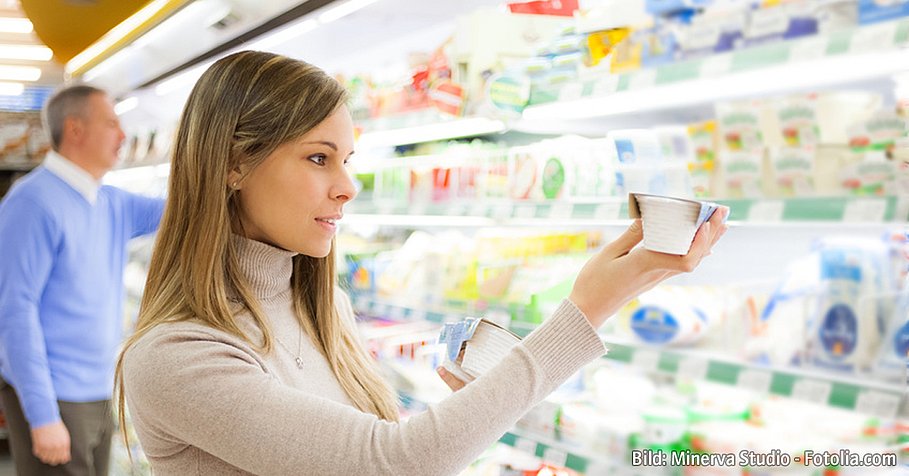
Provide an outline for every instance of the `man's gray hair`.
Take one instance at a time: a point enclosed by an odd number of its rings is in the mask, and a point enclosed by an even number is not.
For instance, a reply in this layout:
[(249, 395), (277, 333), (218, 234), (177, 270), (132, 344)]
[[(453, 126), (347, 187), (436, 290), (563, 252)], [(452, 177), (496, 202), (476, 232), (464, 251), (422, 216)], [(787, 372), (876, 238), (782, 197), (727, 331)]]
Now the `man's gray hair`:
[(43, 120), (45, 128), (49, 133), (53, 150), (58, 151), (61, 144), (65, 120), (69, 117), (85, 117), (87, 100), (93, 93), (107, 94), (103, 90), (87, 85), (75, 85), (58, 90), (47, 102), (43, 111)]

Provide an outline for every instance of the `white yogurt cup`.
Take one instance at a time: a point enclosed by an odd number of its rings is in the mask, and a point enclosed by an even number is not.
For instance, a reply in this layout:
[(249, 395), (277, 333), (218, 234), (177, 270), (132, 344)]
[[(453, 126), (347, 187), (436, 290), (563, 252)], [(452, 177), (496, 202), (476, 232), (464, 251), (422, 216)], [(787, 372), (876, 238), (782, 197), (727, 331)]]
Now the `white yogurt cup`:
[(683, 255), (687, 254), (698, 229), (703, 222), (709, 219), (718, 207), (715, 203), (671, 197), (637, 193), (630, 193), (629, 198), (629, 215), (633, 218), (641, 218), (643, 223), (643, 230), (644, 234), (643, 243), (645, 248), (654, 251), (678, 255)]

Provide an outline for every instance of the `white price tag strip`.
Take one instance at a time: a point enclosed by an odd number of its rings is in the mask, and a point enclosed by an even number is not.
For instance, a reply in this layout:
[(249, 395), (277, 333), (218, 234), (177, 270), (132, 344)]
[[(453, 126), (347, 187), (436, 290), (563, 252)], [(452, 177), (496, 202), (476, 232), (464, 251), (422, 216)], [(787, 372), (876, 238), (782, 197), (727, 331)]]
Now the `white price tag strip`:
[(855, 410), (861, 413), (869, 414), (889, 418), (895, 417), (899, 409), (901, 399), (899, 395), (871, 390), (864, 390), (858, 396), (855, 406)]
[(406, 313), (405, 308), (397, 306), (389, 306), (388, 317), (393, 320), (402, 320), (405, 316)]
[(872, 51), (877, 51), (882, 48), (892, 47), (896, 31), (897, 22), (887, 22), (874, 25), (866, 26), (854, 31), (850, 43), (850, 53), (858, 53)]
[(656, 83), (656, 69), (642, 69), (630, 74), (632, 75), (629, 84), (629, 89), (643, 89), (652, 88)]
[(769, 393), (771, 386), (773, 376), (772, 373), (766, 371), (751, 369), (741, 370), (738, 376), (737, 383), (738, 386), (760, 393)]
[(547, 447), (544, 451), (543, 456), (543, 460), (548, 463), (558, 467), (566, 467), (568, 455), (567, 452), (557, 448), (551, 447)]
[(828, 47), (828, 43), (826, 38), (821, 38), (813, 37), (804, 40), (798, 41), (790, 47), (789, 56), (789, 61), (792, 62), (806, 61), (820, 58), (826, 55)]
[(476, 217), (485, 217), (487, 212), (487, 206), (481, 203), (474, 203), (469, 210), (469, 216)]
[(785, 205), (783, 201), (775, 200), (754, 201), (749, 209), (748, 214), (748, 221), (757, 222), (780, 222), (782, 219)]
[(427, 312), (422, 309), (411, 309), (410, 319), (414, 321), (425, 321), (427, 317)]
[(658, 370), (660, 357), (660, 352), (648, 349), (636, 349), (632, 357), (632, 361), (633, 365), (640, 368), (645, 371), (650, 372)]
[(611, 221), (620, 219), (621, 204), (617, 202), (612, 203), (603, 203), (596, 206), (594, 213), (594, 218), (600, 220)]
[(531, 219), (535, 217), (536, 206), (528, 204), (522, 204), (514, 206), (514, 217), (521, 219)]
[(383, 215), (388, 215), (394, 213), (394, 205), (389, 203), (379, 203), (377, 206), (377, 213)]
[(792, 395), (793, 398), (799, 399), (815, 403), (824, 404), (828, 403), (832, 387), (832, 383), (815, 380), (805, 379), (799, 379), (793, 384)]
[(583, 84), (579, 82), (574, 82), (566, 84), (562, 87), (559, 93), (559, 101), (572, 101), (580, 99), (582, 94), (583, 88)]
[(516, 437), (514, 447), (518, 450), (524, 453), (535, 456), (536, 452), (537, 443), (529, 439), (520, 437)]
[(495, 206), (492, 213), (492, 218), (499, 220), (504, 220), (512, 217), (513, 210), (513, 206), (511, 204), (503, 203)]
[(887, 201), (884, 199), (856, 199), (848, 202), (844, 210), (843, 219), (844, 222), (880, 222), (884, 220), (887, 206)]
[(680, 360), (677, 372), (678, 376), (692, 380), (705, 380), (707, 376), (709, 365), (709, 360), (693, 357), (687, 357)]
[(446, 214), (448, 216), (463, 216), (465, 212), (465, 206), (461, 204), (452, 204), (447, 207)]
[(386, 317), (388, 315), (389, 307), (387, 304), (381, 303), (373, 303), (373, 312), (378, 315), (382, 317)]
[(592, 97), (597, 97), (606, 96), (617, 91), (618, 87), (619, 77), (618, 75), (611, 75), (597, 80), (594, 84), (592, 92)]
[(720, 76), (726, 74), (730, 71), (732, 62), (732, 54), (721, 54), (705, 58), (703, 61), (700, 68), (700, 77), (711, 77)]
[(549, 213), (549, 218), (555, 220), (566, 220), (572, 218), (573, 209), (573, 205), (570, 203), (558, 202), (560, 203), (553, 203), (550, 208)]
[(427, 205), (425, 202), (416, 202), (411, 205), (408, 213), (411, 215), (426, 215)]

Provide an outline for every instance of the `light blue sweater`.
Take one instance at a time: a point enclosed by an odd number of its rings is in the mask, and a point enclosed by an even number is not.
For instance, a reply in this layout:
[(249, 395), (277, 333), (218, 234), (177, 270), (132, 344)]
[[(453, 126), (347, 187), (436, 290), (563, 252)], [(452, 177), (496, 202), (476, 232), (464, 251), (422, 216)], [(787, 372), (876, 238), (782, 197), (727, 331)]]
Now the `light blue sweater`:
[(85, 402), (110, 399), (113, 386), (113, 369), (123, 330), (122, 300), (123, 296), (122, 278), (129, 239), (156, 231), (163, 209), (163, 200), (139, 196), (110, 186), (102, 186), (93, 205), (59, 176), (42, 166), (17, 182), (0, 204), (0, 360), (0, 375), (17, 390), (26, 418), (33, 428), (60, 420), (57, 401)]

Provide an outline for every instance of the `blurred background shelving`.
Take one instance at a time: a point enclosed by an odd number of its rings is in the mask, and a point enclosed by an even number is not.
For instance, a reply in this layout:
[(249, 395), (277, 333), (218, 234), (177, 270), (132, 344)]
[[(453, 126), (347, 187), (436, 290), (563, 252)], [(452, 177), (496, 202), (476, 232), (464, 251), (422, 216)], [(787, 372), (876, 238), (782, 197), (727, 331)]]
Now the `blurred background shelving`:
[[(297, 0), (158, 0), (135, 6), (136, 14), (60, 67), (63, 74), (110, 90), (127, 134), (121, 166), (105, 180), (136, 191), (163, 196), (169, 169), (169, 150), (182, 106), (196, 78), (216, 59), (239, 49), (263, 49), (313, 62), (347, 84), (359, 141), (351, 169), (361, 191), (346, 209), (338, 242), (342, 284), (350, 294), (370, 347), (401, 393), (404, 413), (419, 410), (448, 392), (431, 369), (440, 362), (435, 340), (441, 323), (483, 315), (523, 336), (532, 331), (570, 290), (573, 275), (590, 255), (628, 226), (627, 192), (640, 191), (708, 199), (731, 207), (730, 231), (695, 274), (679, 276), (627, 305), (600, 330), (609, 352), (529, 413), (465, 474), (904, 474), (909, 471), (907, 379), (909, 297), (905, 283), (909, 266), (906, 225), (909, 220), (909, 2), (857, 0), (543, 0), (539, 1)], [(629, 465), (632, 448), (724, 453), (736, 448), (788, 453), (849, 448), (857, 452), (894, 455), (902, 466), (879, 468), (821, 467), (660, 468)], [(24, 127), (34, 137), (15, 159), (0, 155), (0, 174), (9, 183), (36, 165), (46, 149), (39, 129)], [(127, 273), (127, 318), (136, 314), (152, 240), (135, 243)], [(116, 468), (121, 474), (146, 474), (148, 465), (128, 466), (120, 448)], [(837, 333), (842, 317), (840, 304), (849, 309), (851, 332)], [(34, 123), (34, 107), (26, 115), (20, 123)]]

